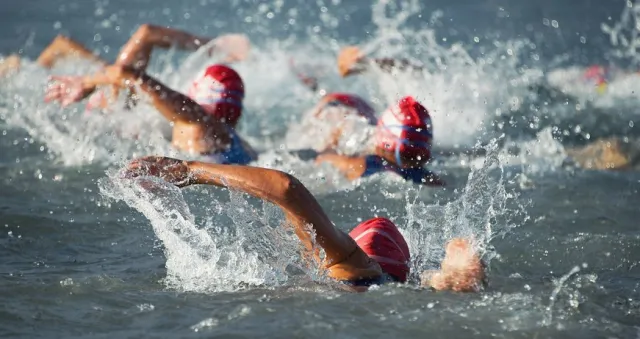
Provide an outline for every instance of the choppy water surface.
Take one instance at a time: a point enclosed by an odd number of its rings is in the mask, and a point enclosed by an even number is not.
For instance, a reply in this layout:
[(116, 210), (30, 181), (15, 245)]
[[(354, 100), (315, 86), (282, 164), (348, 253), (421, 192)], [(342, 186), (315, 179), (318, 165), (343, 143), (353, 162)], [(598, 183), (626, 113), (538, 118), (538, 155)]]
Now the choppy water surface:
[[(639, 173), (584, 171), (566, 160), (565, 149), (606, 136), (637, 137), (639, 77), (616, 80), (601, 95), (579, 80), (580, 69), (595, 62), (635, 68), (636, 6), (626, 1), (519, 1), (502, 4), (492, 1), (373, 2), (328, 1), (264, 2), (80, 1), (35, 1), (7, 4), (0, 16), (0, 25), (7, 34), (0, 40), (0, 55), (21, 52), (25, 59), (22, 72), (0, 81), (0, 253), (0, 335), (7, 337), (376, 337), (632, 338), (640, 335)], [(31, 61), (56, 33), (70, 34), (111, 60), (136, 25), (145, 22), (176, 26), (204, 35), (232, 32), (247, 32), (254, 44), (250, 61), (236, 65), (247, 86), (246, 111), (239, 131), (263, 152), (257, 165), (278, 168), (297, 175), (311, 190), (337, 226), (346, 231), (372, 215), (390, 216), (400, 227), (412, 250), (414, 274), (438, 264), (446, 238), (471, 235), (479, 241), (489, 265), (489, 289), (477, 294), (438, 293), (407, 286), (385, 286), (360, 295), (340, 292), (312, 268), (305, 267), (298, 256), (298, 240), (283, 227), (279, 209), (234, 192), (210, 187), (192, 187), (181, 190), (161, 184), (153, 195), (116, 175), (127, 159), (148, 154), (180, 155), (166, 141), (168, 125), (145, 104), (130, 111), (86, 115), (80, 105), (66, 109), (42, 103), (47, 75), (88, 71), (92, 65), (67, 64), (46, 72)], [(299, 84), (287, 65), (292, 57), (319, 76), (323, 89), (355, 92), (371, 100), (378, 111), (402, 95), (414, 95), (432, 111), (437, 149), (482, 149), (481, 156), (441, 156), (433, 166), (450, 183), (446, 189), (422, 188), (384, 176), (348, 183), (328, 167), (317, 168), (283, 150), (313, 146), (306, 129), (297, 124), (318, 98)], [(335, 73), (334, 57), (340, 47), (354, 42), (377, 55), (407, 57), (427, 66), (422, 75), (370, 73), (341, 81)], [(151, 72), (173, 86), (184, 88), (206, 58), (200, 53), (189, 55), (171, 51), (156, 54)], [(341, 140), (344, 151), (356, 151), (362, 140)]]

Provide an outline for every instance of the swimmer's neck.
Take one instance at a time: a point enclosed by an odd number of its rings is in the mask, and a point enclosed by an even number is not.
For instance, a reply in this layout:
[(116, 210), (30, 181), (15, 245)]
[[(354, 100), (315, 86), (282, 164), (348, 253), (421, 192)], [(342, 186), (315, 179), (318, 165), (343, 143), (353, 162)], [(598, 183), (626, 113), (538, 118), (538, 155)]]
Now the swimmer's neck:
[(193, 154), (209, 154), (225, 150), (229, 145), (231, 141), (229, 134), (221, 135), (216, 135), (213, 129), (201, 124), (197, 124), (185, 122), (177, 121), (174, 123), (172, 137), (172, 144), (176, 149)]

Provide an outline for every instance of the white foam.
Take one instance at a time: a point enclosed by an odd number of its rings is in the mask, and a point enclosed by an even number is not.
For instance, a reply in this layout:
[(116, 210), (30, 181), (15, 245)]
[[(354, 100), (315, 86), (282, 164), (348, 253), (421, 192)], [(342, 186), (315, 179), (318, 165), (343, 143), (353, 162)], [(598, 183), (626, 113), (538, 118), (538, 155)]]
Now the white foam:
[(204, 208), (200, 218), (203, 222), (197, 222), (182, 194), (181, 190), (157, 178), (120, 179), (118, 173), (111, 172), (109, 178), (99, 181), (101, 193), (109, 198), (123, 201), (143, 214), (149, 221), (156, 236), (162, 243), (166, 259), (167, 276), (165, 280), (167, 286), (178, 290), (206, 292), (235, 290), (248, 285), (256, 286), (260, 285), (277, 286), (286, 283), (289, 278), (288, 268), (294, 267), (304, 272), (312, 279), (323, 279), (317, 267), (308, 267), (303, 264), (299, 253), (301, 244), (290, 227), (284, 225), (282, 213), (276, 208), (266, 203), (261, 209), (249, 204), (240, 193), (230, 193), (230, 203), (219, 202), (208, 193), (203, 199)]
[[(495, 144), (488, 145), (488, 152), (481, 167), (472, 171), (468, 177), (468, 181), (458, 198), (444, 205), (428, 205), (421, 202), (415, 202), (407, 201), (406, 207), (407, 215), (407, 226), (400, 229), (407, 240), (412, 256), (412, 275), (416, 276), (421, 272), (428, 269), (433, 269), (442, 258), (446, 241), (456, 237), (471, 239), (485, 259), (489, 261), (495, 256), (490, 241), (496, 237), (503, 236), (526, 220), (527, 216), (522, 214), (522, 209), (517, 200), (517, 193), (507, 189), (503, 180), (503, 169), (500, 161), (499, 150)], [(516, 201), (515, 207), (508, 204)]]

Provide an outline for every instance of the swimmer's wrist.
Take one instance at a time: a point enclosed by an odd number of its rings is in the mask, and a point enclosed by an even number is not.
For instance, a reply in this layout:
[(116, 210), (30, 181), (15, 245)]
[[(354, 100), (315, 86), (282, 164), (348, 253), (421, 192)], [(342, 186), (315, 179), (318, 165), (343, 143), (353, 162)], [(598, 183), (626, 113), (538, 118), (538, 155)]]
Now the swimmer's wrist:
[(202, 170), (199, 166), (200, 162), (196, 161), (184, 161), (184, 163), (187, 168), (187, 173), (188, 183), (189, 185), (194, 184), (200, 184), (202, 181), (200, 175), (201, 173), (202, 175)]
[(97, 86), (91, 77), (84, 77), (81, 82), (82, 84), (83, 93), (84, 92), (94, 92)]

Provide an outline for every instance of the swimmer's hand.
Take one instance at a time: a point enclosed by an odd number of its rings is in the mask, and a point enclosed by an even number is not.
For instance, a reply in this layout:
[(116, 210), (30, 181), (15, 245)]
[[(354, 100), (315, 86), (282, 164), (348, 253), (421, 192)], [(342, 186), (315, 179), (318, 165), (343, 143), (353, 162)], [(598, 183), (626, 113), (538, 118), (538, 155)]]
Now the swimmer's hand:
[(45, 92), (45, 102), (57, 101), (64, 107), (76, 102), (78, 102), (84, 99), (94, 92), (95, 86), (85, 83), (82, 76), (52, 76)]
[(338, 64), (338, 69), (341, 76), (345, 77), (365, 71), (366, 67), (365, 60), (366, 62), (366, 57), (358, 47), (354, 46), (347, 46), (342, 49), (339, 54), (337, 62)]
[(189, 166), (187, 161), (167, 157), (153, 156), (149, 156), (132, 160), (124, 171), (122, 176), (126, 178), (133, 178), (143, 176), (153, 176), (158, 177), (166, 181), (179, 187), (184, 187), (193, 183), (192, 176), (190, 172)]
[(144, 73), (129, 66), (115, 64), (106, 67), (101, 71), (95, 74), (88, 76), (54, 76), (50, 78), (51, 82), (46, 90), (45, 99), (46, 102), (58, 101), (64, 107), (76, 102), (78, 102), (86, 98), (95, 91), (98, 86), (112, 86), (114, 97), (116, 97), (119, 88), (131, 88), (136, 80)]
[(449, 290), (457, 292), (474, 292), (479, 291), (482, 287), (485, 276), (484, 267), (478, 255), (469, 240), (460, 238), (454, 238), (447, 244), (445, 257), (441, 264), (441, 269), (438, 271), (426, 271), (421, 276), (421, 285), (425, 286), (429, 286), (437, 290)]

